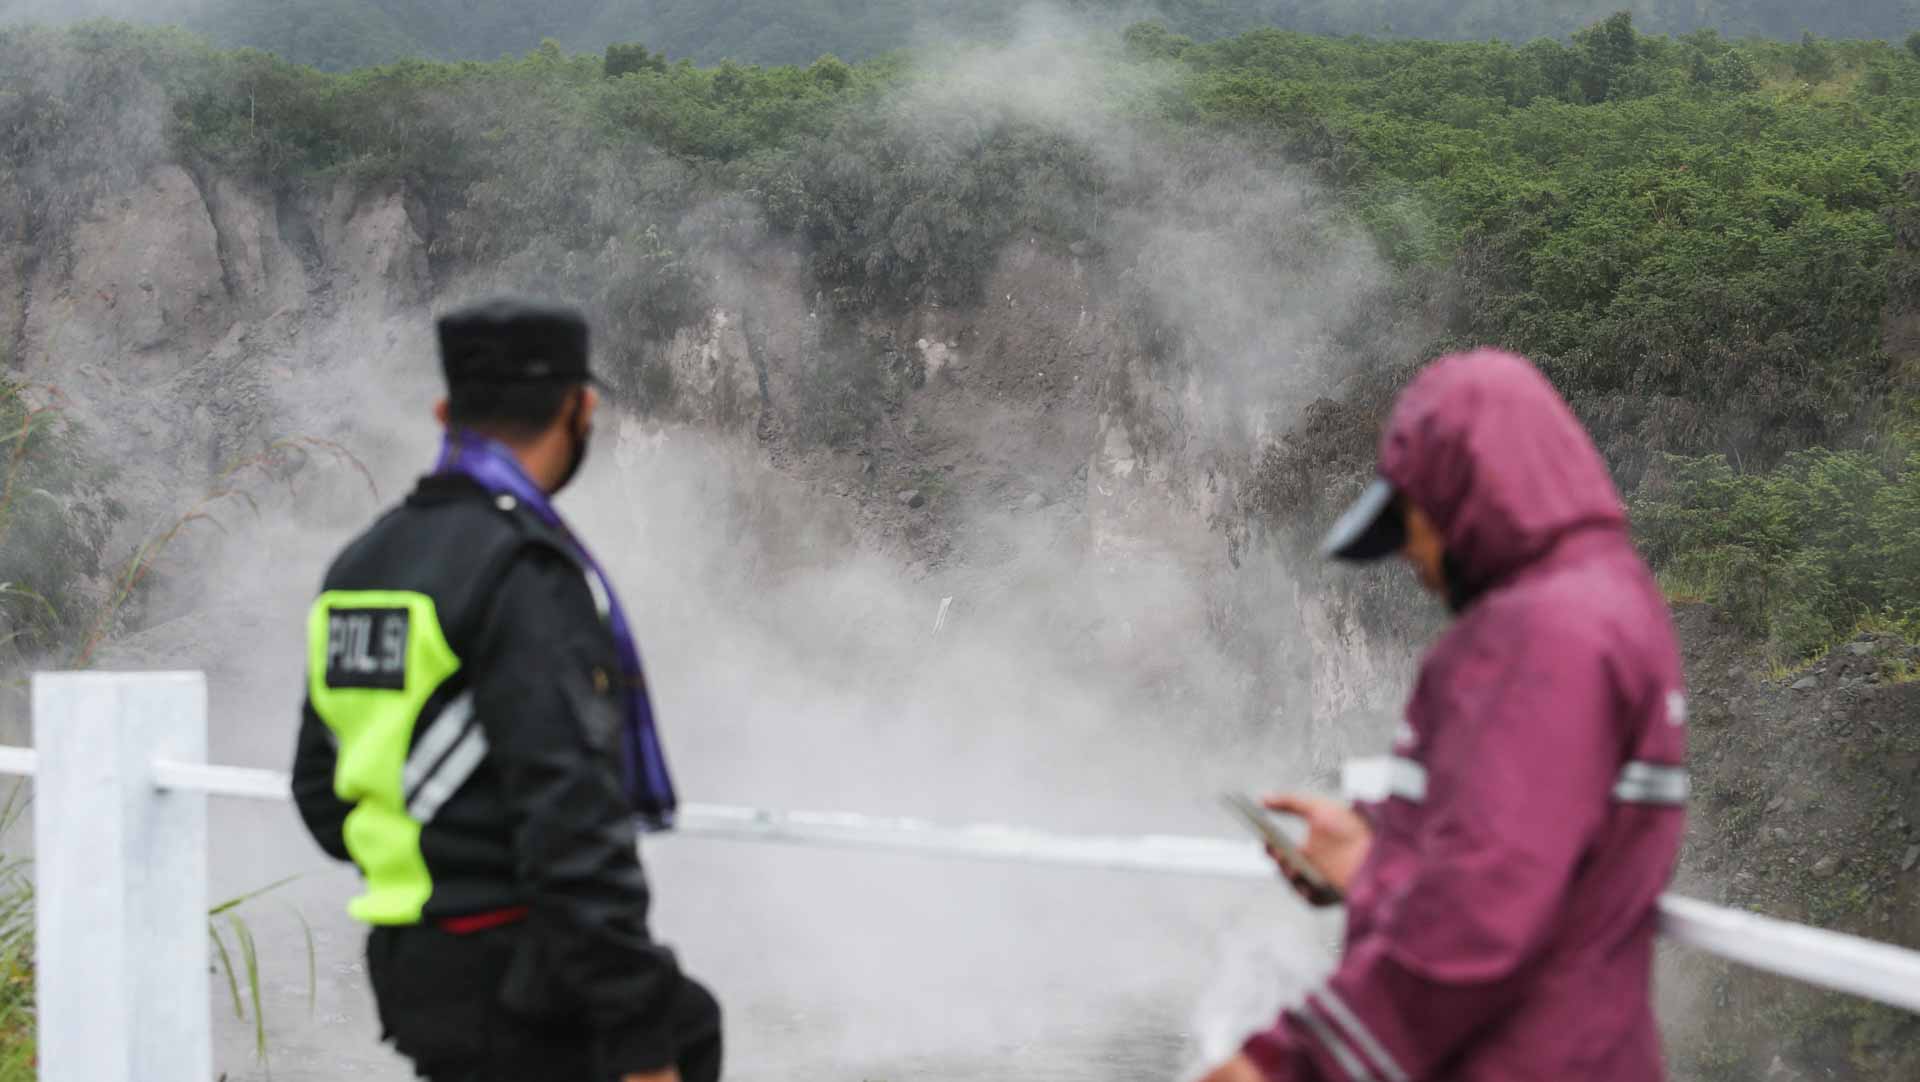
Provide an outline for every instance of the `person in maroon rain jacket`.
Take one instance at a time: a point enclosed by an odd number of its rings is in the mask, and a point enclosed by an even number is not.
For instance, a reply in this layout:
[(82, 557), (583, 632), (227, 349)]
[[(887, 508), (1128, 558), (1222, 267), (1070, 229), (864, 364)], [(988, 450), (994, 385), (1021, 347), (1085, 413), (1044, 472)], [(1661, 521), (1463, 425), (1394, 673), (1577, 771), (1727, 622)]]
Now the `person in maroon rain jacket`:
[(1513, 354), (1483, 350), (1441, 359), (1421, 372), (1397, 401), (1379, 448), (1378, 479), (1332, 530), (1324, 552), (1351, 561), (1402, 553), (1427, 588), (1446, 597), (1458, 619), (1426, 655), (1391, 757), (1348, 772), (1355, 806), (1314, 797), (1278, 796), (1268, 806), (1304, 817), (1310, 831), (1302, 853), (1347, 893), (1345, 952), (1332, 978), (1208, 1076), (1206, 1082), (1520, 1082), (1656, 1082), (1665, 1073), (1649, 994), (1657, 902), (1674, 868), (1684, 828), (1686, 705), (1678, 646), (1661, 594), (1630, 540), (1624, 508), (1600, 455), (1569, 409), (1537, 369)]

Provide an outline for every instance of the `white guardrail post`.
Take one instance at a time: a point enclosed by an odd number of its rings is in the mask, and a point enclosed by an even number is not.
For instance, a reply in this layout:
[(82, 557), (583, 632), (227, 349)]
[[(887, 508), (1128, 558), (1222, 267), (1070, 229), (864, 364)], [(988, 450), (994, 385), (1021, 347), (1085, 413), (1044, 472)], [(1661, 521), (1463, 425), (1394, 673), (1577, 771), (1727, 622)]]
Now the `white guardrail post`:
[(39, 1077), (46, 1082), (204, 1082), (212, 1078), (206, 795), (201, 792), (159, 789), (154, 781), (154, 762), (205, 763), (207, 734), (205, 681), (201, 674), (42, 673), (32, 677), (36, 788), (34, 803)]

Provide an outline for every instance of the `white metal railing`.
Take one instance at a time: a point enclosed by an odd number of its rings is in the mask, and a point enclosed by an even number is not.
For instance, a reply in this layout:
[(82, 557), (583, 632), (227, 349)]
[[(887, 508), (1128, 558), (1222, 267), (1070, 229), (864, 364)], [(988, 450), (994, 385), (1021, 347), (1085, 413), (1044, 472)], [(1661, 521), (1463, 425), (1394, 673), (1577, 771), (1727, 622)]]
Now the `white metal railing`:
[[(47, 1082), (203, 1082), (211, 1076), (206, 796), (287, 801), (290, 779), (279, 771), (206, 765), (205, 684), (199, 673), (124, 674), (56, 673), (33, 677), (34, 749), (0, 747), (0, 773), (35, 776), (37, 979), (40, 1077)], [(770, 843), (884, 850), (945, 857), (1262, 880), (1276, 878), (1268, 859), (1253, 842), (1182, 836), (1068, 836), (1006, 826), (949, 827), (922, 820), (691, 804), (682, 808), (676, 835)], [(1761, 970), (1920, 1013), (1920, 952), (1667, 894), (1660, 904), (1662, 932), (1676, 942)]]

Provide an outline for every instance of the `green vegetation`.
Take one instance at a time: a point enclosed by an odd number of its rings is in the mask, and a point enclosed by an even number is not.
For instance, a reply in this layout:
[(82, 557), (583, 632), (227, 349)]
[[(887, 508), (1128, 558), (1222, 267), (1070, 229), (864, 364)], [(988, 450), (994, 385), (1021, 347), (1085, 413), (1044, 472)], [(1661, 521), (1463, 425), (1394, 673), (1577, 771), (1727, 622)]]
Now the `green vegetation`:
[(58, 389), (26, 385), (0, 376), (0, 423), (7, 431), (0, 439), (0, 652), (7, 669), (23, 659), (48, 659), (68, 668), (84, 668), (136, 604), (157, 560), (181, 533), (199, 523), (217, 524), (216, 513), (227, 506), (254, 506), (249, 488), (314, 459), (353, 469), (379, 498), (366, 466), (339, 444), (312, 437), (283, 438), (222, 471), (208, 494), (141, 545), (116, 569), (102, 564), (110, 533), (125, 517), (124, 508), (103, 493), (112, 471), (93, 463), (84, 452), (84, 438), (69, 421)]
[[(106, 584), (105, 597), (98, 597), (90, 582), (101, 577), (100, 553), (123, 510), (99, 494), (107, 474), (87, 461), (81, 436), (68, 421), (57, 390), (0, 378), (0, 424), (7, 432), (0, 444), (0, 579), (0, 645), (11, 671), (21, 658), (57, 658), (60, 666), (82, 668), (130, 604), (158, 555), (186, 526), (210, 519), (210, 507), (231, 498), (248, 501), (240, 483), (248, 471), (279, 462), (289, 453), (318, 454), (366, 471), (339, 446), (311, 438), (282, 441), (225, 472), (212, 494), (139, 550)], [(0, 851), (0, 1082), (28, 1082), (37, 1076), (34, 1004), (34, 888), (28, 860)], [(264, 1062), (267, 1050), (261, 983), (261, 959), (241, 907), (284, 884), (280, 882), (212, 907), (208, 933), (236, 1015), (253, 1019), (257, 1053)], [(0, 802), (0, 837), (14, 831), (27, 807), (26, 786), (13, 784)], [(310, 930), (306, 941), (309, 1000), (318, 974)]]
[[(1204, 70), (1196, 95), (1202, 110), (1278, 127), (1338, 185), (1400, 264), (1455, 258), (1471, 304), (1451, 329), (1456, 339), (1504, 343), (1540, 360), (1579, 407), (1629, 484), (1653, 449), (1717, 450), (1753, 461), (1833, 438), (1874, 399), (1882, 363), (1875, 356), (1892, 246), (1884, 211), (1900, 200), (1899, 179), (1920, 161), (1920, 75), (1889, 47), (1848, 45), (1847, 62), (1821, 90), (1787, 85), (1794, 46), (1731, 46), (1708, 35), (1683, 42), (1641, 37), (1617, 17), (1561, 45), (1365, 46), (1262, 33), (1198, 50)], [(1866, 87), (1868, 73), (1884, 73), (1884, 94)]]
[[(174, 157), (294, 190), (324, 176), (401, 186), (423, 206), (433, 258), (448, 268), (488, 266), (583, 297), (601, 311), (626, 395), (647, 406), (669, 404), (672, 383), (653, 361), (658, 345), (705, 310), (720, 286), (703, 270), (717, 258), (749, 259), (770, 240), (799, 252), (832, 313), (919, 303), (966, 304), (1018, 238), (1083, 252), (1118, 275), (1145, 251), (1117, 222), (1177, 215), (1202, 227), (1239, 229), (1190, 197), (1249, 161), (1270, 176), (1308, 174), (1330, 198), (1323, 233), (1369, 237), (1398, 274), (1393, 303), (1427, 307), (1429, 338), (1384, 354), (1356, 331), (1355, 348), (1378, 386), (1354, 389), (1355, 402), (1374, 405), (1407, 361), (1460, 344), (1497, 341), (1538, 360), (1591, 426), (1649, 531), (1651, 553), (1672, 581), (1691, 581), (1787, 652), (1809, 647), (1910, 596), (1915, 582), (1869, 566), (1907, 566), (1897, 494), (1913, 467), (1900, 455), (1858, 449), (1883, 445), (1913, 409), (1913, 358), (1889, 356), (1883, 329), (1920, 279), (1920, 65), (1907, 47), (1800, 35), (1797, 40), (1731, 42), (1710, 31), (1648, 37), (1623, 12), (1559, 40), (1523, 44), (1335, 39), (1265, 29), (1209, 43), (1143, 23), (1075, 52), (1083, 97), (1066, 103), (1021, 103), (971, 93), (968, 50), (757, 68), (672, 61), (650, 44), (571, 54), (555, 42), (495, 63), (413, 61), (330, 76), (256, 51), (223, 52), (176, 32), (91, 23), (68, 31), (0, 32), (0, 203), (21, 207), (29, 235), (45, 236), (154, 159)], [(862, 435), (901, 378), (883, 349), (819, 366), (817, 440), (840, 444)], [(1774, 509), (1803, 487), (1853, 483), (1859, 530), (1809, 526)], [(1272, 460), (1293, 494), (1341, 465), (1325, 447), (1364, 456), (1372, 410), (1346, 414), (1316, 461)], [(1162, 342), (1167, 315), (1141, 308), (1143, 341)], [(1302, 500), (1266, 508), (1273, 518), (1301, 517)], [(166, 102), (143, 119), (126, 101)]]
[[(34, 891), (29, 862), (12, 854), (0, 853), (0, 1082), (30, 1082), (37, 1077), (33, 960)], [(0, 807), (0, 833), (16, 827), (26, 806), (24, 784), (14, 782)]]
[(0, 648), (23, 653), (43, 653), (78, 638), (91, 611), (82, 584), (99, 571), (98, 554), (119, 512), (93, 494), (103, 476), (85, 462), (79, 450), (80, 442), (58, 406), (54, 391), (27, 388), (0, 377), (0, 478), (0, 594)]
[[(156, 22), (178, 22), (227, 45), (257, 48), (331, 71), (413, 57), (486, 60), (526, 52), (547, 36), (576, 49), (596, 51), (613, 42), (642, 40), (705, 65), (728, 59), (751, 63), (803, 64), (824, 53), (864, 60), (932, 37), (1005, 38), (1034, 6), (1029, 0), (558, 0), (535, 6), (502, 0), (153, 0), (138, 17)], [(1056, 0), (1051, 9), (1098, 26), (1151, 17), (1184, 35), (1207, 41), (1269, 27), (1326, 35), (1362, 34), (1425, 39), (1522, 41), (1568, 34), (1623, 8), (1650, 31), (1678, 35), (1709, 28), (1723, 34), (1793, 40), (1808, 31), (1822, 35), (1895, 40), (1920, 22), (1920, 7), (1911, 0), (1845, 0), (1815, 5), (1762, 0), (1721, 0), (1681, 4), (1666, 0), (1545, 0), (1524, 4), (1503, 0)], [(128, 12), (121, 0), (48, 0), (48, 12), (78, 18)]]
[[(35, 895), (29, 860), (10, 855), (0, 855), (0, 1082), (32, 1082), (37, 1076), (34, 968)], [(218, 904), (209, 911), (209, 931), (216, 974), (224, 979), (236, 1017), (253, 1017), (256, 1053), (263, 1063), (267, 1061), (266, 1021), (262, 996), (260, 960), (251, 928), (239, 909), (249, 902), (284, 885), (285, 881)], [(26, 807), (25, 787), (16, 784), (0, 804), (0, 832), (15, 827)], [(313, 1000), (317, 979), (317, 958), (310, 930), (305, 943), (309, 1002)]]
[(1723, 456), (1666, 459), (1636, 496), (1633, 512), (1646, 553), (1664, 570), (1668, 592), (1715, 602), (1752, 635), (1769, 640), (1785, 658), (1802, 658), (1851, 634), (1860, 621), (1876, 617), (1888, 630), (1920, 634), (1920, 450), (1902, 446), (1903, 454), (1877, 456), (1866, 452), (1802, 451), (1767, 473), (1738, 474)]

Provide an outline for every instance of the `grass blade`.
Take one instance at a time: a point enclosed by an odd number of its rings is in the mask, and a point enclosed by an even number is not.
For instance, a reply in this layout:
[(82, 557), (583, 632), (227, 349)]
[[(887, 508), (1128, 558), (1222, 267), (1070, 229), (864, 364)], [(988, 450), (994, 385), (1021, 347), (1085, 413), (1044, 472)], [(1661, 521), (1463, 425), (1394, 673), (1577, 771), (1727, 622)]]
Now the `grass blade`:
[(225, 914), (241, 905), (278, 889), (297, 880), (299, 876), (293, 875), (218, 904), (209, 911), (209, 916), (217, 916)]
[(304, 935), (307, 961), (307, 994), (310, 1016), (315, 1012), (317, 1000), (317, 952), (311, 924), (296, 907), (288, 906), (300, 924)]
[(236, 970), (224, 939), (217, 925), (210, 920), (209, 929), (220, 963), (220, 969), (225, 974), (236, 1018), (244, 1019), (243, 1002), (241, 998)]
[(240, 945), (247, 976), (249, 998), (252, 1005), (255, 1027), (256, 1053), (263, 1064), (267, 1062), (268, 1056), (266, 1033), (264, 1022), (264, 1003), (261, 990), (257, 948), (249, 926), (239, 916), (230, 914), (227, 918), (235, 930)]

